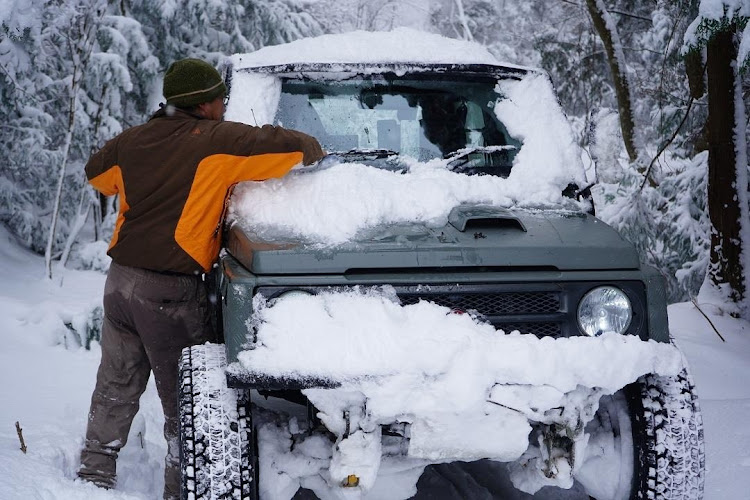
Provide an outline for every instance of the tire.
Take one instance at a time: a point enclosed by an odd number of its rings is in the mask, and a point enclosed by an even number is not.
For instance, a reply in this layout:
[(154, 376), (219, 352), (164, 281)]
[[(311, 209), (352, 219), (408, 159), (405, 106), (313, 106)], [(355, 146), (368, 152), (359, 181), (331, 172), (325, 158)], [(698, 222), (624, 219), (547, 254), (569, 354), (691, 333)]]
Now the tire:
[(228, 388), (225, 375), (226, 359), (224, 345), (205, 344), (184, 349), (179, 363), (180, 377), (180, 434), (181, 466), (181, 498), (185, 500), (245, 499), (258, 500), (257, 461), (257, 448), (247, 392)]
[(602, 488), (601, 473), (580, 470), (578, 479), (591, 497), (597, 500), (699, 500), (703, 498), (705, 461), (702, 419), (693, 386), (687, 371), (683, 371), (675, 377), (647, 375), (613, 395), (603, 397), (594, 421), (589, 424), (586, 431), (592, 436), (590, 444), (603, 436), (610, 438), (612, 446), (597, 459), (609, 460), (610, 466), (604, 470), (615, 471), (614, 463), (621, 473), (608, 475), (607, 487)]
[(639, 500), (699, 500), (703, 498), (705, 475), (705, 455), (702, 417), (692, 381), (686, 369), (673, 378), (650, 375), (641, 378), (638, 383), (630, 387), (633, 431), (636, 453), (636, 462), (639, 466), (635, 478), (632, 498)]

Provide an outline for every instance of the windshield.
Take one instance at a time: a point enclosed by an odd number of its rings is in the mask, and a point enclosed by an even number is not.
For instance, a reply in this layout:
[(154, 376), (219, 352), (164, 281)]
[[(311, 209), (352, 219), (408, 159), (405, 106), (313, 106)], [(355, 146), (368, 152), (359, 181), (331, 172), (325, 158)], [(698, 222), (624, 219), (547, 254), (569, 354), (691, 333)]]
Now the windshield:
[(494, 113), (495, 105), (502, 98), (496, 91), (497, 79), (472, 77), (471, 81), (431, 74), (429, 80), (414, 76), (376, 75), (340, 81), (300, 80), (286, 79), (282, 82), (281, 95), (275, 122), (279, 125), (305, 132), (316, 137), (327, 151), (340, 153), (378, 150), (424, 161), (436, 158), (453, 158), (452, 165), (458, 170), (508, 176), (519, 142), (511, 138)]

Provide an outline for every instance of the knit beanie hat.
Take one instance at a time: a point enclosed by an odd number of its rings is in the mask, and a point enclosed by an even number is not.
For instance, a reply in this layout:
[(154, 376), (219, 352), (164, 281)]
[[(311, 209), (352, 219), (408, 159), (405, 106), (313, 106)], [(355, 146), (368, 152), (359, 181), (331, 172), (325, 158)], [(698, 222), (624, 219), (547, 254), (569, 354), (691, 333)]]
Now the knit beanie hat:
[(163, 94), (168, 104), (183, 108), (195, 106), (215, 99), (226, 94), (227, 89), (218, 71), (209, 64), (201, 60), (188, 58), (173, 62), (165, 73), (163, 85)]

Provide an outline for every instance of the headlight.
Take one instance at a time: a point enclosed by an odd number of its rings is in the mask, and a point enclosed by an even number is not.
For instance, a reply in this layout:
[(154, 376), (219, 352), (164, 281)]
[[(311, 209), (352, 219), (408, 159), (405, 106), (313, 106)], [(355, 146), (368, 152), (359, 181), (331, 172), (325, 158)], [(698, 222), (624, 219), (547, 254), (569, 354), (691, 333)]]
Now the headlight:
[(589, 291), (580, 302), (578, 309), (578, 322), (581, 330), (590, 336), (598, 336), (605, 332), (613, 331), (620, 334), (624, 333), (628, 328), (632, 319), (632, 309), (629, 299), (622, 290), (612, 286), (602, 286)]

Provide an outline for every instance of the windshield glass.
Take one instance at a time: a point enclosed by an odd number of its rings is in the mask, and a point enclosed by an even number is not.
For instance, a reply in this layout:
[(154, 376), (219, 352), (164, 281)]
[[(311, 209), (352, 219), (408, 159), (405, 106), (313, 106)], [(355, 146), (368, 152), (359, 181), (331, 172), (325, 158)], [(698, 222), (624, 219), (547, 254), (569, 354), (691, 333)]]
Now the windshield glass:
[(340, 81), (300, 80), (286, 79), (282, 82), (280, 99), (275, 124), (303, 131), (316, 137), (328, 152), (384, 150), (424, 161), (436, 158), (454, 158), (455, 167), (468, 171), (481, 171), (507, 177), (517, 149), (521, 143), (511, 138), (494, 113), (495, 105), (502, 98), (496, 91), (497, 79), (472, 77), (472, 81), (445, 78), (432, 74), (429, 80), (413, 76), (376, 75)]

